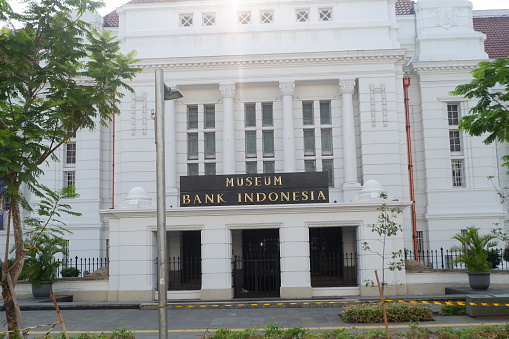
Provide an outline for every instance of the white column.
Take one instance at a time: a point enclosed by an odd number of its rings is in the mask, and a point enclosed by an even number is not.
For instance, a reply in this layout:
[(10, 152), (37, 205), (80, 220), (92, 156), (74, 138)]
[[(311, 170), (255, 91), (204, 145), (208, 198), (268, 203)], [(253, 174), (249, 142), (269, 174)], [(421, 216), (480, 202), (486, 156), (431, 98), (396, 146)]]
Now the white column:
[(282, 97), (283, 109), (283, 155), (284, 157), (283, 162), (284, 172), (296, 172), (295, 135), (293, 108), (293, 98), (295, 86), (295, 82), (286, 82), (279, 85)]
[(235, 174), (235, 125), (234, 106), (235, 88), (235, 84), (220, 85), (220, 89), (223, 100), (223, 165), (223, 174)]
[(344, 198), (344, 202), (350, 202), (354, 195), (358, 193), (361, 187), (358, 181), (356, 151), (356, 146), (353, 103), (353, 95), (355, 87), (355, 80), (341, 80), (339, 84), (342, 103), (343, 150), (344, 172), (344, 182), (343, 186)]

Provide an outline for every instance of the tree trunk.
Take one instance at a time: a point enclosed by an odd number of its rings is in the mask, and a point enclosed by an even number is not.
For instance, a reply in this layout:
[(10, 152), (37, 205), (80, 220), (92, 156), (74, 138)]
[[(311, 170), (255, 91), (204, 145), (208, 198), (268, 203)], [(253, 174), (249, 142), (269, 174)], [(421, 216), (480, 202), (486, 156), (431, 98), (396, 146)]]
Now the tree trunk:
[[(23, 234), (19, 206), (19, 202), (11, 198), (8, 221), (7, 225), (5, 261), (2, 266), (2, 277), (0, 281), (0, 285), (2, 289), (2, 298), (3, 298), (7, 324), (9, 332), (18, 330), (23, 323), (20, 310), (15, 297), (15, 286), (22, 269), (24, 261), (24, 249)], [(9, 269), (8, 249), (11, 225), (12, 222), (15, 247), (15, 262)], [(19, 334), (15, 332), (10, 332), (8, 337), (12, 338), (19, 337)]]

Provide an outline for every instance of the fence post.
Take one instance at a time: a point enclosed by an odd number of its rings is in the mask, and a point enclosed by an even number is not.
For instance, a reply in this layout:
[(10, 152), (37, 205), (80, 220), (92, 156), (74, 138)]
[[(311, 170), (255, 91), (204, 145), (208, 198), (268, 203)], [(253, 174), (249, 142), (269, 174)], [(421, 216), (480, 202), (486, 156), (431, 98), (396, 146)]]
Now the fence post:
[(441, 254), (441, 266), (443, 270), (444, 268), (444, 258), (443, 251), (443, 247), (440, 248)]

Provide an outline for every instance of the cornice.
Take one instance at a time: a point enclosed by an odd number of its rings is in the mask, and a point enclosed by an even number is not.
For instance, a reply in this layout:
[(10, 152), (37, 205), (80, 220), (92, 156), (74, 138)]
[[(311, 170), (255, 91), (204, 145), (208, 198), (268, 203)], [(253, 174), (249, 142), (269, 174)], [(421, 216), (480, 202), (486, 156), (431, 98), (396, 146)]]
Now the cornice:
[(201, 58), (174, 58), (167, 60), (144, 60), (136, 65), (146, 70), (162, 68), (165, 69), (184, 69), (214, 67), (220, 68), (224, 67), (269, 66), (316, 64), (327, 64), (357, 62), (385, 62), (389, 61), (393, 63), (405, 62), (409, 59), (405, 54), (406, 49), (398, 49), (396, 50), (363, 51), (364, 53), (353, 51), (338, 52), (333, 56), (323, 55), (331, 53), (318, 53), (314, 56), (309, 56), (303, 57), (299, 55), (265, 55), (236, 56), (228, 57), (228, 56)]
[[(297, 214), (320, 213), (370, 212), (376, 211), (381, 203), (345, 204), (337, 204), (307, 204), (260, 206), (248, 205), (250, 206), (228, 206), (202, 207), (195, 207), (173, 208), (167, 209), (166, 214), (168, 218), (175, 217), (196, 217), (198, 214), (200, 217), (219, 216), (237, 216), (277, 214)], [(156, 218), (156, 209), (137, 210), (117, 209), (101, 210), (100, 214), (111, 219), (132, 218)], [(411, 204), (408, 202), (390, 202), (390, 206), (405, 208)]]
[(443, 71), (470, 71), (476, 68), (478, 63), (482, 60), (477, 60), (475, 61), (455, 61), (449, 62), (445, 61), (429, 62), (414, 62), (409, 65), (410, 69), (415, 72), (421, 73)]

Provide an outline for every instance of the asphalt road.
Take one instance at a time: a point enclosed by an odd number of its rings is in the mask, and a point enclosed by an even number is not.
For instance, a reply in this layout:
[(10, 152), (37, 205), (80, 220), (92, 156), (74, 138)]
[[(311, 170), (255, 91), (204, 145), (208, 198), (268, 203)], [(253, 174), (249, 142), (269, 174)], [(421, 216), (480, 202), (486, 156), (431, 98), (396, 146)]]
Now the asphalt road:
[[(372, 329), (384, 329), (383, 324), (345, 324), (338, 315), (342, 307), (327, 307), (325, 308), (269, 308), (223, 309), (167, 309), (169, 338), (180, 339), (196, 339), (198, 335), (220, 328), (239, 330), (250, 328), (262, 328), (270, 322), (278, 324), (285, 328), (294, 327), (302, 327), (307, 329), (325, 331), (337, 328), (348, 328), (350, 332), (359, 332)], [(158, 333), (159, 323), (157, 310), (121, 309), (87, 309), (83, 310), (62, 310), (62, 316), (71, 337), (84, 332), (107, 332), (122, 328), (134, 330), (136, 338), (146, 339), (159, 337)], [(421, 326), (432, 328), (441, 327), (470, 327), (485, 324), (502, 326), (509, 322), (508, 317), (472, 318), (468, 316), (455, 316), (451, 317), (435, 316), (435, 321), (421, 323)], [(59, 321), (57, 314), (54, 310), (22, 311), (25, 327), (44, 325)], [(43, 326), (35, 329), (31, 329), (29, 333), (38, 337), (45, 335), (51, 326)], [(406, 323), (390, 324), (391, 331), (403, 331), (410, 325)], [(0, 331), (6, 331), (5, 313), (1, 312), (2, 324)], [(61, 324), (57, 324), (52, 332), (57, 333), (62, 330)]]

